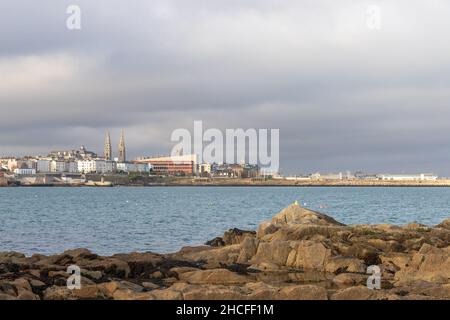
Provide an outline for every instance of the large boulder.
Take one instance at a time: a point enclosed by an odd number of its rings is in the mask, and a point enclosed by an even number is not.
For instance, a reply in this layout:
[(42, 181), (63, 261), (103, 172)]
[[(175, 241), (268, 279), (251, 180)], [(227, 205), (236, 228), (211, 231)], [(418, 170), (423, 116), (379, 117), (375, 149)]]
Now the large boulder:
[(293, 242), (293, 249), (290, 253), (286, 265), (289, 267), (293, 267), (297, 269), (312, 269), (316, 270), (321, 271), (325, 270), (325, 266), (328, 260), (331, 256), (331, 250), (324, 245), (323, 243), (319, 242), (304, 240), (305, 241)]
[(205, 243), (207, 245), (217, 247), (229, 245), (239, 244), (247, 237), (252, 237), (256, 235), (256, 231), (251, 231), (243, 230), (236, 228), (232, 228), (234, 229), (230, 229), (224, 233), (223, 237), (217, 237)]
[(303, 224), (324, 225), (328, 225), (343, 226), (345, 225), (328, 216), (324, 214), (311, 210), (302, 207), (296, 203), (289, 206), (281, 211), (271, 219), (271, 222), (275, 224)]
[(395, 274), (395, 280), (397, 281), (397, 285), (406, 284), (420, 280), (433, 282), (439, 284), (445, 284), (450, 283), (450, 246), (445, 248), (437, 248), (428, 244), (424, 244), (418, 252), (413, 254), (411, 259), (407, 265)]

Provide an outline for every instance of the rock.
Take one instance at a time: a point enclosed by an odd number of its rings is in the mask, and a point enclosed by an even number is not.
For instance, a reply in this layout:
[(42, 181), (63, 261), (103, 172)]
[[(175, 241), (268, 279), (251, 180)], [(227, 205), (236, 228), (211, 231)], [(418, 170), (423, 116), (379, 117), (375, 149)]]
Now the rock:
[(355, 286), (357, 287), (352, 287), (340, 290), (333, 294), (330, 299), (333, 300), (368, 300), (374, 297), (375, 296), (374, 291), (375, 290), (371, 290), (364, 286)]
[(359, 241), (352, 244), (343, 254), (344, 256), (348, 256), (357, 258), (363, 260), (365, 264), (369, 266), (372, 265), (377, 265), (381, 263), (379, 256), (381, 251), (369, 245), (363, 241)]
[(23, 291), (17, 296), (17, 300), (40, 300), (39, 296), (35, 294), (30, 291)]
[(450, 299), (450, 284), (441, 285), (426, 281), (420, 280), (408, 283), (408, 285), (399, 286), (395, 287), (392, 291), (396, 294), (400, 296), (404, 296), (410, 299), (414, 296), (424, 299), (430, 298), (435, 299)]
[(181, 274), (188, 272), (194, 271), (198, 271), (199, 270), (198, 268), (188, 267), (175, 267), (170, 269), (171, 272), (176, 274), (178, 277)]
[(29, 266), (31, 262), (29, 258), (26, 258), (24, 254), (12, 251), (8, 252), (0, 252), (0, 272), (6, 273), (7, 272), (18, 272), (22, 270), (29, 269)]
[(63, 252), (63, 255), (66, 255), (76, 259), (75, 260), (75, 261), (80, 258), (90, 260), (98, 258), (98, 255), (94, 254), (89, 250), (84, 248), (78, 248), (80, 249), (67, 250)]
[(127, 281), (122, 281), (118, 282), (118, 287), (123, 290), (130, 290), (136, 292), (141, 292), (144, 290), (143, 286)]
[(32, 288), (38, 290), (43, 290), (46, 286), (47, 285), (43, 282), (39, 280), (35, 279), (30, 279), (29, 282)]
[(282, 227), (277, 226), (271, 222), (269, 221), (265, 221), (260, 224), (257, 231), (256, 236), (260, 239), (266, 236), (274, 233)]
[(81, 275), (85, 276), (87, 278), (94, 280), (99, 280), (103, 277), (103, 273), (100, 271), (93, 271), (82, 269), (81, 271)]
[(283, 210), (272, 218), (271, 222), (275, 224), (303, 224), (326, 225), (332, 225), (343, 226), (345, 225), (324, 214), (307, 209), (302, 207), (297, 204), (292, 204)]
[(72, 291), (66, 288), (67, 287), (57, 286), (53, 286), (48, 288), (43, 292), (43, 299), (46, 300), (73, 300), (74, 298), (72, 295)]
[(400, 245), (397, 241), (393, 240), (373, 239), (368, 239), (367, 242), (369, 245), (377, 249), (387, 253), (390, 252), (396, 252), (403, 251), (404, 247)]
[(223, 237), (217, 237), (205, 243), (207, 245), (218, 247), (219, 246), (223, 246), (230, 245), (239, 244), (247, 237), (253, 237), (257, 234), (256, 233), (255, 231), (251, 231), (243, 230), (236, 228), (232, 228), (234, 229), (230, 229), (224, 233)]
[(447, 219), (443, 221), (439, 224), (434, 227), (436, 228), (441, 228), (445, 229), (450, 230), (450, 218)]
[(268, 262), (258, 262), (248, 267), (248, 270), (257, 272), (260, 271), (280, 271), (281, 269), (280, 265)]
[(222, 237), (215, 237), (215, 238), (206, 242), (205, 245), (211, 246), (214, 247), (221, 247), (226, 245), (225, 241), (223, 241)]
[(31, 292), (32, 290), (32, 288), (28, 280), (27, 280), (23, 278), (20, 278), (16, 279), (11, 283), (15, 286), (18, 293), (19, 294), (24, 291), (28, 291)]
[(8, 295), (15, 296), (17, 295), (17, 291), (15, 286), (12, 282), (3, 280), (1, 280), (0, 283), (0, 293), (3, 293)]
[(7, 259), (15, 258), (22, 259), (20, 258), (25, 258), (27, 257), (23, 254), (18, 252), (12, 251), (2, 251), (4, 252), (0, 252), (0, 259)]
[(116, 291), (121, 291), (121, 292), (126, 294), (130, 292), (137, 293), (141, 293), (144, 289), (144, 287), (127, 281), (111, 281), (99, 285), (106, 294), (106, 296), (113, 297)]
[(162, 272), (160, 271), (156, 271), (150, 275), (152, 276), (151, 277), (156, 279), (160, 279), (165, 277), (164, 276)]
[(237, 228), (233, 228), (225, 232), (223, 237), (223, 241), (224, 241), (226, 245), (231, 245), (238, 244), (242, 243), (243, 240), (248, 237), (253, 237), (257, 234), (256, 233), (255, 231), (242, 230)]
[(203, 266), (207, 268), (219, 268), (225, 265), (229, 265), (234, 264), (237, 262), (241, 249), (241, 245), (231, 245), (223, 247), (216, 248), (206, 247), (201, 247), (201, 250), (191, 250), (181, 251), (170, 257), (177, 259), (191, 261)]
[(192, 284), (244, 284), (249, 281), (248, 277), (237, 274), (225, 269), (214, 269), (210, 270), (204, 270), (188, 272), (184, 273), (179, 276), (180, 280)]
[(254, 257), (250, 261), (250, 263), (255, 264), (268, 263), (273, 264), (277, 266), (285, 266), (289, 255), (291, 251), (296, 250), (289, 241), (274, 241), (270, 242), (260, 242), (258, 246), (257, 251)]
[(410, 263), (395, 274), (395, 280), (397, 281), (397, 285), (404, 284), (420, 280), (433, 282), (439, 284), (449, 283), (450, 275), (450, 254), (449, 250), (434, 247), (428, 244), (424, 244), (421, 248), (419, 252), (413, 254)]
[(113, 297), (114, 300), (152, 300), (154, 299), (153, 295), (149, 292), (136, 292), (131, 290), (123, 289), (119, 289), (114, 292)]
[(241, 244), (241, 247), (237, 261), (237, 263), (244, 264), (248, 264), (251, 259), (257, 252), (258, 247), (259, 243), (259, 240), (254, 237), (245, 237)]
[(264, 282), (254, 282), (248, 283), (242, 288), (249, 292), (248, 293), (246, 297), (250, 300), (276, 300), (279, 295), (280, 288), (275, 287)]
[(364, 284), (366, 282), (369, 275), (365, 275), (352, 273), (342, 273), (333, 278), (333, 283), (334, 283), (339, 286), (352, 286), (360, 284)]
[(423, 224), (415, 223), (410, 223), (403, 226), (403, 229), (417, 231), (426, 232), (430, 230), (431, 229), (427, 226)]
[(104, 274), (114, 277), (123, 278), (127, 278), (130, 274), (131, 270), (127, 262), (123, 260), (116, 257), (112, 257), (110, 258), (102, 258), (86, 261), (82, 261), (85, 263), (80, 263), (79, 266), (85, 269), (96, 271), (100, 271)]
[(380, 255), (380, 259), (383, 265), (384, 264), (392, 264), (395, 268), (397, 271), (401, 269), (405, 269), (407, 267), (411, 260), (411, 255), (410, 255), (406, 253), (390, 253), (386, 254)]
[(153, 290), (151, 293), (152, 297), (157, 300), (182, 300), (183, 298), (183, 296), (181, 292), (177, 290), (169, 289), (165, 289), (161, 290), (157, 289), (158, 290)]
[(313, 285), (297, 285), (295, 286), (289, 286), (281, 289), (277, 298), (281, 300), (328, 300), (327, 292), (325, 288)]
[(331, 250), (326, 247), (323, 243), (305, 240), (303, 241), (295, 242), (292, 244), (293, 248), (289, 254), (286, 264), (288, 267), (292, 267), (298, 269), (312, 269), (320, 271), (324, 271), (326, 263), (331, 256)]
[(184, 300), (243, 300), (247, 298), (248, 291), (243, 288), (238, 286), (207, 285), (209, 286), (190, 286), (184, 289), (182, 293)]
[[(143, 253), (138, 253), (134, 252), (129, 254), (122, 254), (114, 255), (113, 257), (123, 262), (127, 265), (129, 272), (127, 276), (134, 277), (145, 277), (152, 273), (156, 271), (157, 266), (161, 265), (165, 260), (165, 259), (162, 255), (149, 252)], [(125, 266), (123, 270), (126, 270)]]
[[(50, 300), (101, 299), (132, 300), (171, 300), (178, 299), (223, 300), (273, 300), (378, 299), (400, 300), (421, 299), (450, 299), (450, 218), (435, 227), (429, 227), (415, 223), (400, 227), (386, 224), (378, 225), (344, 225), (325, 215), (300, 207), (295, 204), (283, 210), (271, 220), (260, 224), (257, 233), (232, 228), (211, 244), (219, 247), (204, 246), (183, 248), (178, 252), (170, 254), (140, 253), (119, 254), (108, 257), (99, 256), (86, 249), (68, 250), (58, 255), (47, 256), (36, 254), (30, 257), (16, 252), (0, 252), (0, 299), (36, 300), (40, 298)], [(365, 285), (367, 279), (366, 268), (371, 265), (379, 265), (382, 275), (382, 290), (369, 290)], [(82, 289), (70, 290), (66, 287), (67, 267), (74, 264), (80, 267)]]
[(325, 271), (337, 274), (346, 272), (353, 273), (366, 273), (367, 268), (363, 260), (355, 258), (347, 257), (334, 257), (329, 259), (326, 263), (325, 267)]
[(70, 290), (66, 287), (57, 286), (53, 286), (48, 288), (43, 292), (43, 296), (44, 300), (102, 300), (111, 298), (108, 293), (103, 286), (99, 285), (91, 285), (87, 286), (83, 286), (79, 289)]
[(5, 300), (16, 300), (18, 299), (14, 296), (2, 293), (0, 293), (0, 301)]
[(143, 288), (147, 290), (151, 290), (158, 289), (161, 287), (159, 286), (158, 285), (151, 282), (143, 282), (142, 285)]
[(85, 300), (101, 300), (108, 299), (110, 298), (105, 291), (102, 286), (94, 285), (90, 285), (86, 286), (82, 286), (82, 288), (78, 290), (72, 290), (73, 295), (78, 299)]

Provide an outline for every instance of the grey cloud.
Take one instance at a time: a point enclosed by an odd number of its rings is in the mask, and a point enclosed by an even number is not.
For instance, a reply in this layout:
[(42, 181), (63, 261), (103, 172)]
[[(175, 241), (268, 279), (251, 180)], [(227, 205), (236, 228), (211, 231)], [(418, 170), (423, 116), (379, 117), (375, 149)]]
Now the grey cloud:
[[(53, 148), (70, 148), (85, 144), (96, 150), (101, 151), (104, 131), (108, 128), (116, 134), (122, 126), (126, 130), (129, 154), (133, 156), (170, 152), (170, 131), (180, 127), (191, 128), (194, 120), (203, 120), (206, 127), (231, 128), (279, 128), (281, 137), (281, 165), (284, 172), (300, 172), (366, 169), (370, 171), (433, 171), (445, 175), (450, 175), (445, 150), (450, 148), (447, 138), (450, 132), (448, 121), (450, 114), (450, 42), (445, 40), (449, 24), (450, 4), (446, 1), (376, 1), (382, 12), (381, 29), (376, 31), (365, 28), (366, 7), (374, 1), (281, 1), (180, 1), (50, 1), (5, 0), (0, 3), (0, 154), (44, 153)], [(70, 4), (79, 4), (82, 10), (82, 31), (72, 32), (65, 28), (65, 9)]]

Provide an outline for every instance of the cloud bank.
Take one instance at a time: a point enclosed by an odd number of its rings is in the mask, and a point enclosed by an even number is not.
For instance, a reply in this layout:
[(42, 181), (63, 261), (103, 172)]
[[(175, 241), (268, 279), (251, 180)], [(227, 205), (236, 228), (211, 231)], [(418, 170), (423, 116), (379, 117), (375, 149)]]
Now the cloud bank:
[[(171, 150), (170, 133), (177, 128), (192, 128), (194, 120), (203, 120), (205, 127), (226, 128), (280, 128), (280, 169), (286, 173), (345, 170), (388, 171), (393, 172), (424, 171), (450, 175), (450, 85), (450, 43), (448, 39), (450, 3), (444, 0), (422, 1), (335, 1), (329, 0), (277, 1), (273, 0), (231, 1), (202, 0), (156, 1), (81, 0), (59, 1), (3, 0), (0, 5), (0, 155), (44, 153), (52, 149), (71, 148), (84, 144), (91, 149), (101, 152), (105, 129), (109, 129), (117, 146), (120, 128), (125, 128), (129, 156), (166, 154)], [(82, 13), (82, 30), (72, 31), (66, 29), (66, 8), (73, 3), (79, 5)], [(367, 28), (367, 9), (371, 4), (380, 7), (380, 29)]]

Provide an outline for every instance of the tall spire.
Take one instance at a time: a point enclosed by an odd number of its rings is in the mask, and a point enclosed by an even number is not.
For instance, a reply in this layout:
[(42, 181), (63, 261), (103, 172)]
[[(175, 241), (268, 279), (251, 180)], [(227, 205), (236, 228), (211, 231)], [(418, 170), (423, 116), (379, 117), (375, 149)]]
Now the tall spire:
[(119, 145), (118, 154), (119, 162), (125, 162), (126, 160), (126, 153), (125, 144), (124, 131), (122, 128), (121, 133)]
[(104, 145), (104, 158), (107, 160), (111, 160), (112, 154), (112, 149), (110, 135), (108, 130), (106, 133)]

